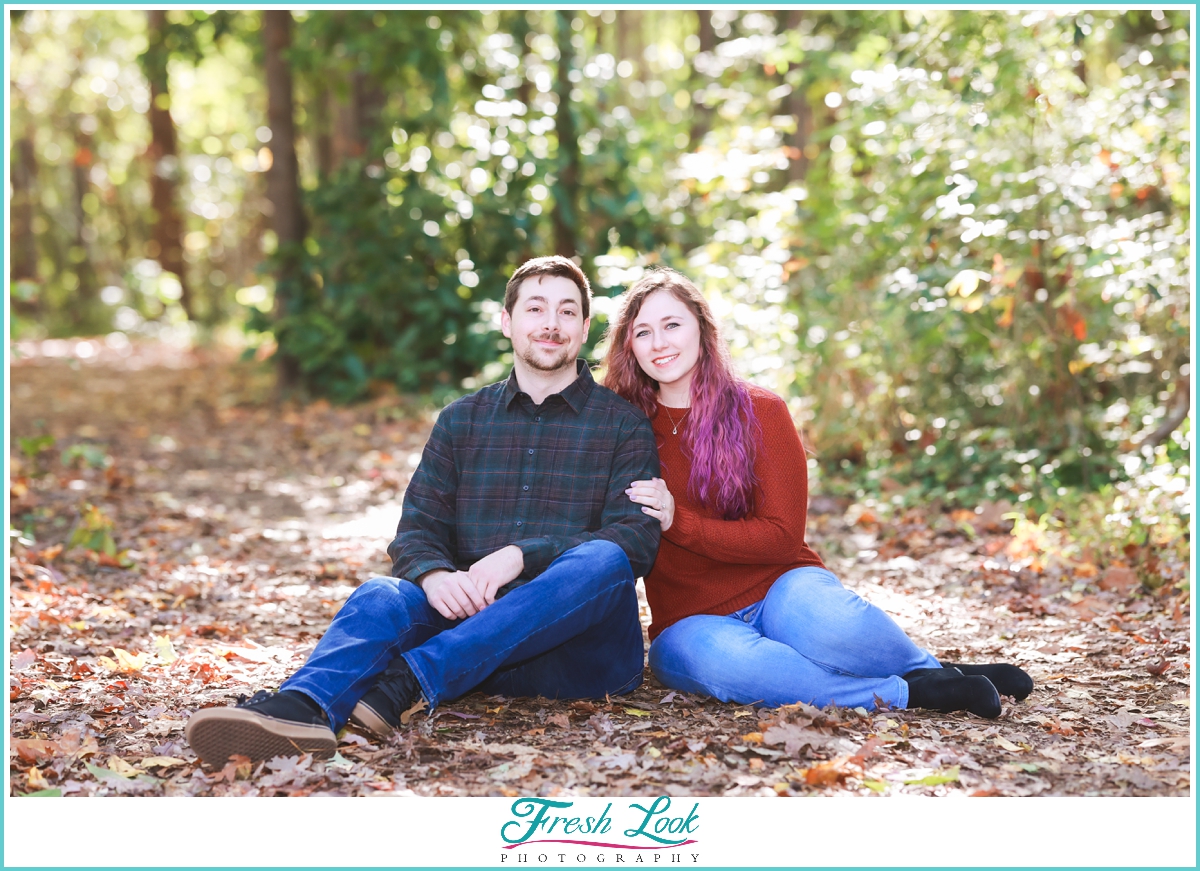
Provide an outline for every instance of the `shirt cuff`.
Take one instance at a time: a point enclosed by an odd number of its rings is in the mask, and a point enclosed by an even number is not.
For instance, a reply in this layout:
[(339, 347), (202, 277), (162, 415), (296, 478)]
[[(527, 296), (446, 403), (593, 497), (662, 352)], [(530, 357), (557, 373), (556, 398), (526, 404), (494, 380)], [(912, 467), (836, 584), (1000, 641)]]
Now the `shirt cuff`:
[(514, 544), (521, 549), (524, 560), (524, 567), (521, 574), (522, 577), (534, 578), (543, 572), (554, 560), (559, 555), (555, 544), (548, 537), (540, 537), (514, 542)]
[(677, 505), (671, 527), (662, 534), (663, 538), (681, 547), (688, 548), (699, 542), (702, 527), (700, 518), (693, 510)]
[(425, 559), (412, 564), (407, 572), (400, 576), (402, 580), (407, 580), (419, 586), (419, 578), (431, 571), (442, 570), (451, 572), (456, 571), (456, 567), (443, 561), (435, 559)]

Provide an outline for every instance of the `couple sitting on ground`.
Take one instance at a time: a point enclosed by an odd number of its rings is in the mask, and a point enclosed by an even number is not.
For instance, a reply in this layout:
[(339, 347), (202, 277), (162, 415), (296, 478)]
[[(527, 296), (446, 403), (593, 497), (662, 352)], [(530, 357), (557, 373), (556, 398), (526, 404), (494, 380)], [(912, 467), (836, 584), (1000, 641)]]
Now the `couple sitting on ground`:
[(351, 595), (305, 663), (276, 693), (260, 691), (233, 707), (202, 709), (187, 722), (187, 740), (205, 763), (221, 767), (234, 753), (257, 760), (304, 752), (326, 759), (335, 753), (337, 731), (349, 721), (382, 737), (392, 733), (422, 702), (430, 708), (470, 692), (569, 699), (629, 693), (643, 681), (643, 649), (634, 581), (643, 576), (651, 612), (649, 663), (656, 678), (670, 688), (742, 704), (924, 708), (997, 717), (1001, 694), (1023, 699), (1033, 688), (1031, 677), (1014, 665), (946, 665), (912, 642), (889, 616), (844, 587), (806, 543), (807, 463), (797, 431), (781, 398), (738, 379), (705, 298), (686, 277), (666, 269), (649, 272), (626, 292), (610, 332), (603, 387), (577, 357), (589, 329), (590, 287), (584, 273), (569, 259), (545, 256), (523, 264), (508, 282), (500, 323), (514, 350), (510, 378), (455, 401), (441, 412), (406, 492), (396, 537), (389, 547), (393, 576), (371, 578)]

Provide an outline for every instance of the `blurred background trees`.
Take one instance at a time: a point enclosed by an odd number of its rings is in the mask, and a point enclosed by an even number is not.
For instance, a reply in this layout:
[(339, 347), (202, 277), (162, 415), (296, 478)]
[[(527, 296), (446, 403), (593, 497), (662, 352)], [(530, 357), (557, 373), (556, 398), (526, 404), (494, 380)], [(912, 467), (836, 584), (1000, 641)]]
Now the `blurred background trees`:
[[(1107, 487), (1106, 523), (1159, 522), (1156, 506), (1186, 504), (1190, 426), (1190, 37), (1187, 11), (1024, 12), (741, 10), (196, 12), (35, 10), (12, 14), (10, 294), (14, 340), (105, 334), (115, 345), (140, 336), (240, 343), (275, 361), (283, 386), (348, 402), (390, 389), (447, 396), (502, 376), (509, 349), (497, 326), (505, 276), (526, 257), (555, 252), (578, 257), (596, 284), (597, 342), (615, 296), (648, 266), (669, 263), (695, 278), (717, 306), (744, 374), (787, 395), (824, 470), (841, 470), (859, 495), (965, 504), (1000, 498), (1043, 505)], [(1133, 482), (1153, 499), (1116, 505), (1110, 495)]]

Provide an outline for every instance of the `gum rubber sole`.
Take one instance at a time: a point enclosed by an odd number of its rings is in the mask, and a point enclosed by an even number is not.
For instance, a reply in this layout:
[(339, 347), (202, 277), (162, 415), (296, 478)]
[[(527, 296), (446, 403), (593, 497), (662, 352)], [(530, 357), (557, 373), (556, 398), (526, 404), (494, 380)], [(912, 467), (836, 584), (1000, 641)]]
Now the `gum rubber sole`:
[(350, 716), (351, 722), (367, 730), (380, 739), (385, 739), (391, 736), (395, 729), (380, 715), (366, 703), (359, 701)]
[(336, 751), (336, 735), (327, 727), (281, 720), (240, 708), (209, 708), (197, 712), (188, 721), (185, 732), (188, 743), (204, 763), (219, 769), (235, 754), (249, 757), (253, 764), (279, 756), (293, 756), (307, 753), (318, 759), (331, 759)]

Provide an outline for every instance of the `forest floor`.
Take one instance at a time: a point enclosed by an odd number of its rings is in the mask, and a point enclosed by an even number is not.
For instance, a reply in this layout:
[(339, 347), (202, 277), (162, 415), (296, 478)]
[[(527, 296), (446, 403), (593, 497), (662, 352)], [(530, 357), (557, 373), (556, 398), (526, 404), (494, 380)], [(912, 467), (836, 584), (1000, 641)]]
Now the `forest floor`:
[(998, 720), (920, 711), (741, 707), (669, 691), (651, 677), (629, 697), (568, 702), (469, 695), (437, 709), (385, 743), (346, 729), (333, 762), (295, 758), (203, 769), (183, 737), (193, 711), (277, 685), (301, 664), (354, 586), (389, 567), (384, 549), (394, 530), (404, 488), (432, 423), (431, 413), (387, 398), (352, 408), (272, 406), (264, 373), (248, 364), (163, 346), (141, 346), (124, 355), (94, 342), (82, 358), (15, 355), (11, 369), (10, 764), (13, 794), (74, 795), (810, 795), (1189, 795), (1190, 785), (1190, 599), (1167, 585), (1155, 593), (1123, 582), (1121, 573), (1063, 578), (1018, 558), (991, 505), (976, 516), (910, 514), (892, 521), (815, 494), (808, 539), (849, 586), (890, 612), (917, 642), (945, 661), (1014, 661), (1032, 673), (1037, 688), (1024, 702), (1007, 699)]

